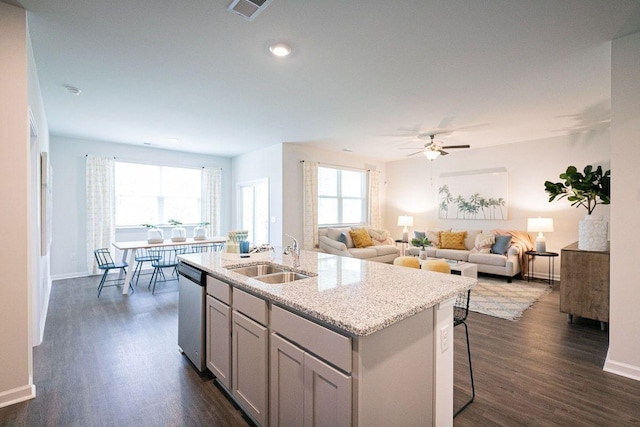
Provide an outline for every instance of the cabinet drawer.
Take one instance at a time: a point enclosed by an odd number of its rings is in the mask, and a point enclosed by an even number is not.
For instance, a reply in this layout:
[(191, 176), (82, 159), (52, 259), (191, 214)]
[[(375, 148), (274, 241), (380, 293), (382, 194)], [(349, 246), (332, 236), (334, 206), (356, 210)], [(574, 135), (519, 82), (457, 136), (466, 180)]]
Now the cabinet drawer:
[(231, 306), (231, 287), (230, 285), (215, 278), (211, 276), (207, 275), (206, 277), (207, 293), (208, 294), (225, 303)]
[(268, 324), (268, 314), (266, 301), (236, 288), (233, 288), (233, 309), (240, 312), (259, 323), (266, 325)]
[(351, 339), (347, 337), (276, 306), (272, 306), (270, 322), (272, 330), (292, 341), (346, 372), (351, 372), (352, 368), (352, 350)]

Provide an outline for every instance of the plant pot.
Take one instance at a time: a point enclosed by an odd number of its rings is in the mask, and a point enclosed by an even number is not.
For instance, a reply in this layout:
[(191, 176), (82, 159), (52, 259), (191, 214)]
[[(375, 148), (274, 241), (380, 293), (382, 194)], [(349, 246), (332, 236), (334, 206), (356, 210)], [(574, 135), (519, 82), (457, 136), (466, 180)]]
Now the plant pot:
[(149, 228), (147, 232), (147, 240), (149, 244), (162, 243), (164, 240), (163, 236), (163, 232), (161, 229), (155, 228)]
[(419, 252), (419, 259), (424, 260), (428, 259), (427, 258), (427, 254), (426, 250), (422, 249)]
[(207, 236), (206, 235), (206, 228), (204, 227), (195, 227), (193, 231), (193, 239), (196, 240), (205, 240)]
[(579, 222), (579, 236), (578, 247), (580, 250), (593, 251), (606, 251), (608, 247), (608, 223), (603, 220), (602, 216), (596, 215), (585, 215), (585, 219)]
[(172, 242), (182, 242), (186, 241), (186, 229), (185, 229), (181, 227), (176, 227), (171, 230), (171, 238)]

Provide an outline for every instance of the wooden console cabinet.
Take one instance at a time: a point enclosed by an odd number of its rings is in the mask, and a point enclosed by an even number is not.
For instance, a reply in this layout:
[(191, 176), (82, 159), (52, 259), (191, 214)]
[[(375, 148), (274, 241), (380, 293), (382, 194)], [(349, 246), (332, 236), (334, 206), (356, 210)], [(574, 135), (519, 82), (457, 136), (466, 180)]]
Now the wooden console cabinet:
[(600, 321), (604, 330), (604, 323), (609, 321), (609, 292), (610, 258), (609, 251), (589, 251), (579, 250), (577, 241), (561, 250), (560, 312), (568, 313), (568, 319), (571, 323), (573, 315)]

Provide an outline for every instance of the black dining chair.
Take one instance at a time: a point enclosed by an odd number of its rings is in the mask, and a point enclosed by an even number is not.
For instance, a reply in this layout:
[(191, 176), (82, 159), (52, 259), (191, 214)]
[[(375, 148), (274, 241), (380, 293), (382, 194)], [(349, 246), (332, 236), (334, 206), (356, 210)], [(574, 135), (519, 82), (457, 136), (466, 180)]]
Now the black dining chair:
[(471, 290), (469, 290), (465, 293), (459, 294), (454, 305), (454, 328), (459, 325), (464, 325), (465, 329), (467, 349), (472, 396), (470, 400), (466, 402), (463, 406), (454, 413), (454, 417), (456, 416), (471, 404), (475, 398), (475, 390), (469, 342), (469, 337), (467, 324), (466, 322), (468, 314)]
[[(98, 268), (104, 271), (98, 286), (98, 297), (99, 299), (103, 287), (117, 286), (124, 285), (124, 279), (122, 278), (112, 279), (106, 280), (110, 270), (118, 269), (121, 270), (123, 277), (126, 276), (126, 268), (129, 264), (125, 262), (114, 262), (109, 249), (107, 248), (100, 248), (93, 251), (97, 262)], [(106, 283), (110, 283), (114, 282), (109, 285), (105, 285)]]
[(149, 289), (153, 284), (152, 294), (154, 294), (159, 277), (162, 276), (161, 282), (165, 282), (170, 280), (165, 277), (163, 270), (167, 268), (171, 268), (171, 278), (175, 274), (177, 279), (177, 269), (178, 261), (176, 248), (170, 247), (159, 248), (149, 249), (149, 254), (155, 258), (151, 262), (151, 264), (154, 269), (148, 287)]

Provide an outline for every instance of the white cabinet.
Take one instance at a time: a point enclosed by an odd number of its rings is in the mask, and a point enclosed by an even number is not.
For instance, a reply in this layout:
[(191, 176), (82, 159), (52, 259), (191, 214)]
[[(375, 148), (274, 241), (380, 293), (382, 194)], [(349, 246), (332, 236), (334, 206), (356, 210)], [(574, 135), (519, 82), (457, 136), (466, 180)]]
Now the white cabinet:
[[(346, 349), (345, 345), (350, 345), (350, 339), (277, 307), (272, 307), (272, 331), (270, 342), (270, 421), (272, 426), (350, 426), (352, 418), (352, 378), (324, 361), (312, 355), (309, 351), (289, 341), (289, 339), (301, 345), (307, 342), (314, 346), (308, 339), (318, 337), (318, 328), (322, 328), (326, 339), (324, 348), (318, 348), (318, 356), (327, 359), (339, 359), (340, 349)], [(351, 364), (344, 363), (349, 369)]]
[(224, 387), (229, 390), (231, 389), (231, 307), (208, 295), (206, 316), (207, 328), (206, 353), (207, 367)]
[(238, 403), (258, 424), (263, 426), (267, 426), (268, 392), (268, 372), (267, 368), (268, 354), (268, 331), (265, 327), (234, 310), (232, 314), (232, 370), (233, 374), (232, 391), (234, 397)]

